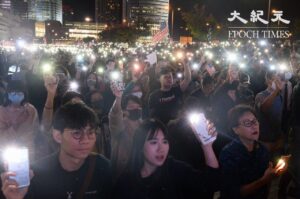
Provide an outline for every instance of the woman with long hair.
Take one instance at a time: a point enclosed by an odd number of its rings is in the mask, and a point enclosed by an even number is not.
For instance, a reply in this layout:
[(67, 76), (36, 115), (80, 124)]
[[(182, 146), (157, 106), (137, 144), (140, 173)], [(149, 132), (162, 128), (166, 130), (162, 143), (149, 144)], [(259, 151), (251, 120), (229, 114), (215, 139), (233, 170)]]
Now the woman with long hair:
[[(176, 160), (168, 156), (169, 149), (168, 134), (167, 130), (163, 123), (157, 120), (150, 119), (143, 122), (136, 132), (133, 141), (133, 145), (132, 152), (130, 157), (128, 169), (126, 173), (120, 177), (113, 192), (113, 198), (128, 198), (147, 199), (170, 198), (174, 199), (179, 198), (197, 198), (201, 197), (206, 198), (206, 194), (217, 188), (218, 168), (218, 162), (212, 149), (212, 142), (202, 146), (207, 166), (206, 171), (197, 171), (187, 164)], [(215, 129), (213, 125), (209, 123), (208, 128), (209, 132), (215, 136)]]

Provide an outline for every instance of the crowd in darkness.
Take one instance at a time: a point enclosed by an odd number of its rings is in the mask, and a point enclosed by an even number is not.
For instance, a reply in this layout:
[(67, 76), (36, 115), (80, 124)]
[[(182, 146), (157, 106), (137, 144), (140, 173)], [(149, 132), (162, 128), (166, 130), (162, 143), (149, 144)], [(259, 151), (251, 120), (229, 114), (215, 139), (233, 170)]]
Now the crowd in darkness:
[[(108, 51), (105, 57), (99, 54), (99, 46), (79, 47), (88, 49), (92, 54), (77, 55), (62, 48), (55, 53), (44, 49), (34, 52), (24, 52), (21, 48), (14, 51), (2, 50), (0, 56), (0, 146), (2, 151), (9, 146), (27, 147), (29, 151), (31, 181), (29, 187), (19, 188), (17, 182), (12, 178), (15, 174), (7, 170), (5, 163), (1, 164), (1, 182), (2, 190), (0, 198), (14, 199), (27, 198), (32, 199), (111, 198), (115, 199), (124, 198), (129, 199), (188, 198), (257, 199), (268, 198), (271, 184), (279, 180), (277, 197), (281, 199), (289, 197), (300, 198), (300, 148), (298, 142), (300, 138), (300, 101), (299, 56), (297, 46), (278, 43), (261, 45), (249, 42), (242, 44), (233, 43), (226, 50), (219, 44), (208, 46), (204, 44), (181, 45), (160, 44), (152, 49), (157, 52), (167, 49), (174, 53), (174, 60), (169, 60), (157, 53), (158, 60), (152, 61), (144, 50), (138, 48), (134, 51), (120, 47), (117, 52)], [(212, 140), (204, 143), (197, 127), (193, 126), (190, 117), (192, 113), (203, 113), (206, 119), (205, 128)], [(240, 60), (225, 60), (230, 49), (240, 56)], [(284, 167), (278, 164), (279, 159), (286, 161)], [(109, 43), (105, 49), (119, 47)]]

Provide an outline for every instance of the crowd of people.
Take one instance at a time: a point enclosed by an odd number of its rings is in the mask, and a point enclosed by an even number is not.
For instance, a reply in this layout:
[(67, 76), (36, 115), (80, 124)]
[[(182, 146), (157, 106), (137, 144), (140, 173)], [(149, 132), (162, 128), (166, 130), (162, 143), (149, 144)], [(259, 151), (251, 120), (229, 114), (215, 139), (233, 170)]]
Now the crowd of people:
[[(261, 41), (251, 41), (243, 42), (233, 41), (229, 42), (197, 43), (185, 45), (171, 43), (131, 48), (111, 43), (105, 43), (73, 47), (73, 51), (63, 46), (40, 46), (36, 52), (25, 49), (8, 50), (3, 47), (0, 58), (0, 135), (1, 151), (10, 146), (26, 147), (29, 151), (31, 181), (29, 187), (18, 188), (18, 184), (13, 178), (16, 174), (8, 170), (3, 162), (1, 172), (2, 197), (7, 199), (36, 198), (40, 199), (105, 198), (117, 199), (122, 198), (150, 199), (165, 198), (220, 198), (229, 199), (242, 198), (257, 199), (268, 198), (273, 181), (279, 181), (276, 196), (280, 199), (289, 197), (300, 198), (300, 148), (298, 143), (300, 132), (299, 120), (300, 114), (300, 73), (300, 55), (296, 44)], [(202, 114), (205, 118), (203, 129), (193, 124), (195, 114)], [(207, 131), (209, 139), (205, 140), (200, 131)], [(278, 164), (278, 160), (284, 161), (284, 166)]]

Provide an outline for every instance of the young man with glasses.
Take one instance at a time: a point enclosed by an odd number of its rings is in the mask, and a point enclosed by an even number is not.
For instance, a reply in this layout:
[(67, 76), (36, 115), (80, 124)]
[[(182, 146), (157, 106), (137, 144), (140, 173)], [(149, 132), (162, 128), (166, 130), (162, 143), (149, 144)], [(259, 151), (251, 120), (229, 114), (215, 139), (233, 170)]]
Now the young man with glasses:
[(95, 144), (96, 138), (97, 117), (92, 110), (82, 103), (67, 103), (56, 112), (53, 123), (53, 136), (55, 140), (60, 146), (59, 152), (37, 162), (32, 167), (34, 177), (32, 179), (29, 188), (17, 189), (17, 183), (9, 178), (13, 174), (8, 172), (1, 174), (2, 184), (2, 190), (7, 199), (18, 199), (22, 198), (39, 199), (51, 199), (55, 198), (60, 199), (68, 199), (77, 198), (94, 199), (109, 198), (111, 183), (111, 170), (109, 161), (99, 155), (91, 154)]
[(222, 177), (221, 188), (221, 198), (230, 199), (245, 198), (258, 199), (267, 198), (268, 192), (268, 186), (274, 177), (280, 175), (286, 170), (286, 166), (280, 169), (276, 166), (275, 169), (269, 161), (269, 155), (267, 149), (262, 144), (258, 142), (259, 134), (259, 123), (257, 120), (255, 112), (251, 107), (244, 105), (239, 105), (231, 109), (228, 116), (229, 128), (237, 135), (237, 139), (234, 140), (223, 149), (220, 155), (220, 161)]

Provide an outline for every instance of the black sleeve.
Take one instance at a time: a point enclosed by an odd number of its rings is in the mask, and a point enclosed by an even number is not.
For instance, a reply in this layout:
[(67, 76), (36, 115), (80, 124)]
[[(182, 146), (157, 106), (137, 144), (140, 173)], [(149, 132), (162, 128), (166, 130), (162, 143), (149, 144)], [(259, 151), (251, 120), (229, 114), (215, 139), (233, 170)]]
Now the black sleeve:
[(100, 193), (100, 198), (110, 198), (111, 194), (112, 186), (112, 171), (110, 161), (109, 161), (103, 157), (102, 156), (102, 160), (98, 162), (99, 168), (101, 167), (101, 172), (99, 172), (99, 177), (102, 178), (100, 186), (102, 186), (97, 189), (102, 191)]
[(157, 109), (155, 109), (157, 106), (157, 95), (154, 94), (156, 93), (151, 93), (153, 94), (150, 94), (148, 102), (149, 112), (150, 117), (155, 117), (156, 115), (155, 110)]
[(219, 190), (219, 175), (220, 177), (219, 169), (215, 169), (207, 166), (205, 169), (201, 171), (193, 169), (191, 166), (183, 162), (178, 161), (174, 161), (174, 165), (171, 173), (176, 172), (172, 175), (174, 175), (176, 183), (178, 187), (181, 187), (182, 193), (182, 195), (186, 198), (207, 198), (212, 195), (215, 191)]
[(240, 191), (241, 186), (240, 185), (240, 178), (238, 166), (236, 162), (229, 152), (223, 151), (220, 156), (221, 172), (221, 194), (222, 198), (235, 199), (241, 198)]
[(130, 177), (127, 175), (124, 175), (120, 176), (115, 184), (112, 189), (111, 199), (119, 199), (130, 198), (130, 192), (133, 191), (130, 186), (130, 182), (129, 182)]

